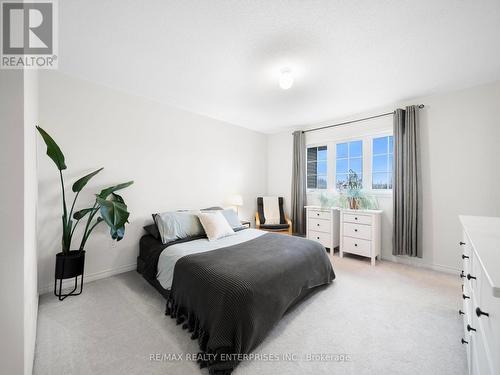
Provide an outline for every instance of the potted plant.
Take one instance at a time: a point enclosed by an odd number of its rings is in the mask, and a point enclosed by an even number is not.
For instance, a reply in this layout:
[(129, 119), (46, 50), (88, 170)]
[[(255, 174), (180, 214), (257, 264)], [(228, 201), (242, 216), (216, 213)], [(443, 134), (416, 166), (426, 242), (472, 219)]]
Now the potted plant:
[[(72, 186), (74, 197), (69, 212), (66, 200), (66, 194), (63, 175), (62, 171), (66, 169), (65, 158), (60, 148), (50, 135), (37, 125), (38, 131), (42, 137), (47, 147), (47, 154), (54, 162), (59, 172), (62, 194), (62, 232), (61, 251), (56, 256), (54, 293), (61, 301), (68, 296), (81, 294), (83, 287), (83, 279), (85, 256), (85, 246), (92, 232), (102, 221), (109, 227), (112, 240), (120, 241), (124, 237), (126, 225), (129, 215), (124, 199), (115, 192), (131, 185), (133, 181), (123, 183), (103, 189), (98, 193), (92, 206), (74, 212), (76, 202), (79, 194), (91, 179), (104, 168), (99, 169), (78, 179)], [(80, 222), (86, 222), (78, 250), (72, 249), (72, 243), (75, 230)], [(75, 285), (73, 290), (65, 295), (61, 293), (63, 279), (75, 278)], [(76, 293), (78, 276), (81, 276), (80, 292)], [(59, 279), (59, 291), (56, 293), (56, 286)]]
[(362, 196), (362, 180), (357, 174), (357, 173), (350, 169), (347, 180), (343, 182), (339, 182), (337, 186), (338, 190), (343, 194), (346, 192), (348, 203), (350, 209), (359, 209), (360, 203)]

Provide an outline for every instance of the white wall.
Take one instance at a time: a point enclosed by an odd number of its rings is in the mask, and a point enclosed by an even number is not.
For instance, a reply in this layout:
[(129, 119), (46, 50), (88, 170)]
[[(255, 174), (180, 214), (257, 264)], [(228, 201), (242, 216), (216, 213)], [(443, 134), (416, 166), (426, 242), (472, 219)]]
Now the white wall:
[(38, 304), (37, 261), (37, 172), (36, 145), (36, 133), (35, 126), (38, 122), (38, 75), (36, 71), (30, 70), (25, 72), (24, 79), (24, 127), (25, 131), (24, 138), (24, 304), (24, 327), (25, 333), (24, 352), (25, 374), (32, 374), (36, 336)]
[[(384, 211), (382, 249), (383, 258), (396, 261), (401, 261), (448, 271), (458, 269), (460, 262), (456, 245), (461, 235), (457, 215), (463, 214), (500, 216), (500, 200), (498, 196), (500, 185), (500, 173), (498, 167), (500, 160), (500, 154), (496, 148), (500, 142), (500, 119), (497, 113), (500, 106), (500, 82), (442, 95), (415, 99), (408, 102), (402, 102), (368, 113), (362, 113), (348, 118), (336, 119), (310, 127), (315, 127), (390, 111), (399, 106), (424, 103), (426, 108), (421, 111), (420, 131), (421, 145), (423, 212), (423, 259), (392, 257), (392, 198), (387, 196), (378, 196), (379, 204)], [(291, 165), (282, 162), (291, 159), (292, 147), (291, 130), (269, 136), (268, 145), (268, 152), (271, 157), (268, 169), (268, 192), (289, 197), (291, 180)], [(377, 132), (390, 125), (390, 117), (308, 134), (306, 138), (307, 143), (314, 143), (334, 137), (347, 138), (356, 133)], [(308, 201), (313, 204), (317, 202), (314, 195), (308, 194)]]
[(0, 199), (0, 234), (2, 259), (0, 263), (0, 300), (3, 301), (0, 311), (0, 372), (7, 374), (31, 374), (32, 370), (36, 332), (37, 307), (38, 303), (36, 267), (36, 231), (35, 220), (36, 198), (36, 163), (34, 147), (34, 123), (37, 117), (37, 106), (36, 73), (16, 70), (8, 71), (0, 70), (0, 142), (0, 181), (2, 181)]
[[(240, 210), (240, 219), (252, 219), (254, 214), (256, 196), (265, 194), (267, 187), (267, 140), (265, 135), (98, 85), (54, 72), (45, 71), (40, 74), (40, 123), (57, 141), (65, 154), (68, 169), (64, 172), (68, 193), (75, 179), (102, 166), (104, 170), (92, 180), (80, 195), (77, 209), (91, 205), (94, 194), (104, 187), (129, 180), (135, 180), (135, 184), (121, 193), (127, 201), (131, 215), (124, 240), (117, 243), (111, 240), (104, 224), (98, 229), (87, 243), (86, 273), (87, 280), (135, 268), (139, 240), (143, 232), (143, 225), (151, 223), (151, 213), (179, 209), (200, 208), (215, 205), (227, 205), (227, 199), (234, 193), (242, 194), (245, 204)], [(39, 205), (38, 209), (39, 283), (41, 290), (46, 291), (52, 287), (55, 254), (60, 251), (61, 214), (60, 191), (57, 169), (46, 155), (43, 143), (39, 139)], [(79, 242), (74, 241), (73, 248), (78, 248)], [(75, 238), (81, 238), (78, 229)]]

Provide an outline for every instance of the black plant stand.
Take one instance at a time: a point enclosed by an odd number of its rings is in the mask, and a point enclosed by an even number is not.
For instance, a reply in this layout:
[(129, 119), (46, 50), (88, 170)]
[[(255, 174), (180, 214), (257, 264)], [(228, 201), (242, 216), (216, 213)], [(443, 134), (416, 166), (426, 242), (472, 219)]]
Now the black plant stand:
[[(80, 251), (71, 251), (68, 253), (58, 253), (56, 256), (55, 279), (54, 284), (54, 295), (61, 301), (70, 296), (76, 296), (81, 294), (83, 290), (85, 251)], [(63, 294), (62, 291), (62, 284), (63, 280), (73, 278), (74, 278), (74, 288), (69, 293)], [(79, 292), (75, 293), (78, 288), (78, 277), (81, 276)]]

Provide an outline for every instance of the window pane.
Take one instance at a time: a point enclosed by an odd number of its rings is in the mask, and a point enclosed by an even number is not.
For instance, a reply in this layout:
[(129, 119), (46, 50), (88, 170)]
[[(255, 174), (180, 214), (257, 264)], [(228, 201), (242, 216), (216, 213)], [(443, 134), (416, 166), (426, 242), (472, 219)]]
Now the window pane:
[(362, 156), (362, 141), (354, 141), (349, 143), (349, 156), (352, 157), (358, 157)]
[(388, 149), (388, 137), (383, 137), (379, 138), (374, 138), (373, 141), (373, 147), (372, 154), (376, 155), (379, 154), (386, 154)]
[(388, 187), (388, 173), (374, 173), (373, 175), (372, 184), (372, 188), (375, 189), (387, 189)]
[(312, 147), (307, 149), (307, 161), (316, 161), (317, 159), (317, 149), (316, 147)]
[(325, 161), (318, 161), (317, 164), (317, 174), (320, 175), (326, 175), (327, 173), (327, 162)]
[(327, 181), (326, 176), (318, 176), (317, 179), (317, 188), (320, 189), (326, 189), (327, 187)]
[(348, 171), (348, 159), (337, 159), (336, 164), (336, 172), (337, 174), (342, 173), (347, 173)]
[(317, 162), (308, 162), (307, 165), (307, 175), (316, 175), (317, 173)]
[(318, 160), (326, 161), (327, 159), (327, 147), (325, 146), (321, 146), (323, 147), (318, 147), (317, 157), (317, 161)]
[(337, 174), (336, 179), (336, 186), (338, 190), (341, 186), (343, 184), (347, 182), (347, 174)]
[(392, 178), (392, 173), (388, 173), (388, 189), (392, 189), (393, 185), (392, 187), (393, 183)]
[(379, 172), (386, 172), (388, 171), (387, 166), (388, 168), (388, 160), (387, 155), (382, 155), (378, 156), (374, 156), (373, 159), (372, 169), (374, 173)]
[(351, 170), (355, 172), (360, 178), (362, 175), (362, 158), (354, 158), (350, 159), (350, 166), (349, 164), (350, 170)]
[(389, 155), (388, 160), (388, 171), (391, 172), (392, 172), (393, 168), (393, 155)]
[(393, 136), (389, 136), (389, 153), (393, 153), (394, 148), (393, 141)]
[(348, 156), (348, 144), (346, 143), (340, 143), (336, 145), (336, 157), (339, 158), (347, 158)]
[(315, 189), (317, 185), (317, 180), (316, 175), (308, 175), (307, 178), (307, 188), (311, 189)]

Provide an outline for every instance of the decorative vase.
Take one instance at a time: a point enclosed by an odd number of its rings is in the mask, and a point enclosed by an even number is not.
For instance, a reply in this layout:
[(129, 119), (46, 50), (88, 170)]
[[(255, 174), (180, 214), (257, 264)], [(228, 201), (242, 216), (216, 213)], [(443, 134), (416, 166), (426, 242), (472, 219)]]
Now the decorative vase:
[[(64, 300), (67, 296), (75, 296), (81, 294), (83, 289), (83, 279), (85, 259), (85, 251), (74, 250), (67, 253), (59, 252), (61, 253), (56, 254), (55, 275), (54, 290), (54, 294), (58, 297), (60, 301)], [(62, 294), (62, 280), (74, 278), (75, 282), (73, 290), (67, 294)], [(74, 293), (77, 289), (78, 277), (81, 276), (80, 289), (79, 293)], [(59, 282), (59, 287), (57, 291), (58, 280)]]
[(348, 198), (350, 209), (354, 209), (354, 210), (359, 208), (358, 199), (353, 197), (350, 197)]

